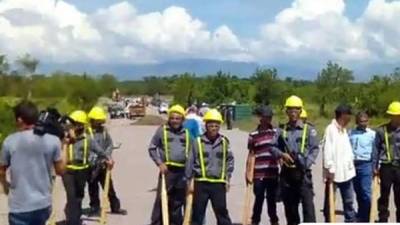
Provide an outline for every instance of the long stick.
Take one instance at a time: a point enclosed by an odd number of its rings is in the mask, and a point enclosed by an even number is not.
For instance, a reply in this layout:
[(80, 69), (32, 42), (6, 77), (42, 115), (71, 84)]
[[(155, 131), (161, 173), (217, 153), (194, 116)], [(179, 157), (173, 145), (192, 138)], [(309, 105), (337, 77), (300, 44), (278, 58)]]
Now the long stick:
[[(253, 188), (253, 182), (249, 183), (251, 184), (246, 185), (245, 197), (244, 202), (243, 214), (242, 221), (242, 225), (246, 225), (250, 224), (250, 215), (249, 217), (250, 212), (251, 196)], [(250, 156), (249, 161), (250, 159), (249, 173), (249, 178), (252, 182), (254, 175), (255, 158), (254, 154), (253, 156)]]
[(162, 209), (163, 225), (169, 225), (169, 216), (168, 203), (168, 199), (166, 187), (165, 175), (163, 173), (161, 176), (162, 181), (161, 182), (161, 195)]
[(56, 225), (56, 207), (58, 191), (56, 190), (58, 189), (56, 185), (57, 181), (56, 177), (55, 176), (53, 180), (52, 191), (52, 210), (48, 223), (50, 225)]
[(336, 221), (336, 217), (335, 212), (336, 206), (335, 201), (334, 190), (333, 185), (334, 185), (332, 181), (328, 181), (327, 184), (328, 184), (329, 194), (329, 218), (331, 223), (335, 223)]
[[(191, 191), (190, 193), (188, 193), (186, 200), (185, 212), (184, 216), (184, 220), (183, 225), (190, 225), (192, 212), (193, 194)], [(194, 188), (194, 180), (192, 179), (190, 183), (190, 189), (193, 190)]]
[(105, 225), (107, 224), (107, 212), (109, 209), (110, 205), (108, 197), (109, 190), (110, 186), (111, 174), (111, 170), (109, 169), (107, 169), (105, 180), (105, 183), (102, 195), (101, 215), (100, 220), (100, 224)]
[(372, 196), (371, 200), (370, 217), (370, 222), (373, 223), (375, 222), (377, 210), (377, 203), (379, 192), (379, 180), (378, 176), (374, 176), (372, 186)]

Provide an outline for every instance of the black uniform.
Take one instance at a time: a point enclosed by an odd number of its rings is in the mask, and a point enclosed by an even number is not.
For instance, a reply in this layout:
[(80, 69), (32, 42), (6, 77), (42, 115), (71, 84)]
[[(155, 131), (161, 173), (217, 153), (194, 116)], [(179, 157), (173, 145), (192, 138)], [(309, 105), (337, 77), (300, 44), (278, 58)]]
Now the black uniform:
[(293, 127), (290, 123), (281, 126), (278, 142), (280, 151), (275, 151), (275, 148), (273, 149), (275, 154), (279, 156), (284, 152), (289, 153), (296, 162), (292, 165), (282, 165), (281, 178), (282, 197), (284, 204), (286, 217), (288, 225), (296, 225), (301, 222), (298, 208), (300, 203), (302, 204), (303, 212), (303, 222), (316, 222), (315, 212), (315, 208), (313, 200), (314, 196), (311, 168), (315, 161), (319, 152), (317, 133), (314, 127), (310, 124), (298, 120)]
[[(165, 175), (168, 198), (170, 225), (181, 225), (183, 222), (183, 207), (185, 203), (186, 189), (186, 183), (184, 179), (184, 175), (186, 159), (190, 149), (191, 142), (188, 130), (183, 127), (177, 130), (172, 129), (169, 125), (164, 125), (157, 130), (151, 141), (149, 148), (149, 152), (150, 156), (157, 166), (164, 163), (168, 166), (168, 173)], [(151, 219), (151, 225), (162, 225), (161, 190), (161, 176), (159, 176), (157, 188), (157, 193), (152, 212)]]
[(84, 194), (85, 185), (88, 179), (89, 175), (89, 156), (90, 152), (95, 152), (93, 153), (98, 154), (102, 157), (106, 158), (108, 157), (94, 139), (93, 139), (85, 134), (77, 138), (77, 141), (73, 144), (68, 146), (68, 158), (67, 169), (66, 173), (62, 177), (67, 197), (67, 201), (65, 209), (66, 221), (66, 225), (81, 225), (82, 205), (82, 201)]
[(372, 158), (377, 158), (374, 163), (375, 164), (375, 168), (379, 168), (380, 180), (381, 180), (380, 185), (381, 194), (378, 203), (379, 218), (379, 222), (388, 222), (389, 214), (390, 214), (388, 209), (390, 192), (393, 185), (394, 194), (394, 198), (396, 207), (396, 222), (400, 222), (400, 148), (400, 128), (394, 128), (389, 124), (385, 124), (377, 129), (375, 144), (376, 144), (376, 152), (377, 156)]

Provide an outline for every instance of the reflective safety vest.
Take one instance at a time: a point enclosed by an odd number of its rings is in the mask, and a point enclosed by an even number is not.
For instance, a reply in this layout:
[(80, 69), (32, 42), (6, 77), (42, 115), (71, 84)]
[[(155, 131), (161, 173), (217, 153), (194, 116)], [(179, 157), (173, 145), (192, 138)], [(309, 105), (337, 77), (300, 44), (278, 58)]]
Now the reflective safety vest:
[(384, 126), (384, 135), (386, 151), (387, 160), (382, 161), (382, 163), (383, 163), (387, 164), (392, 162), (393, 155), (393, 151), (390, 145), (389, 140), (389, 135), (387, 130), (387, 126)]
[[(306, 137), (308, 129), (308, 124), (305, 124), (304, 127), (302, 135), (302, 139), (300, 153), (303, 154), (304, 154), (305, 149), (305, 145)], [(287, 133), (286, 128), (287, 130), (286, 124), (284, 127), (283, 136), (286, 140), (287, 136)]]
[(203, 181), (213, 183), (226, 183), (226, 169), (227, 151), (228, 151), (226, 142), (227, 142), (225, 138), (224, 137), (222, 138), (223, 152), (222, 163), (221, 174), (220, 178), (213, 178), (207, 177), (205, 161), (204, 160), (204, 145), (201, 140), (201, 136), (197, 138), (197, 143), (199, 152), (199, 156), (201, 169), (201, 177), (196, 178), (195, 180), (199, 181)]
[[(165, 157), (166, 161), (165, 164), (170, 166), (181, 167), (185, 167), (185, 164), (183, 163), (175, 162), (171, 160), (170, 159), (170, 151), (168, 141), (168, 134), (167, 127), (165, 124), (163, 127), (163, 133), (164, 145)], [(189, 132), (186, 128), (185, 131), (185, 153), (186, 159), (188, 156), (188, 154), (190, 146), (189, 140), (190, 142)]]
[[(84, 134), (84, 139), (83, 159), (83, 163), (79, 165), (69, 164), (67, 166), (68, 169), (75, 170), (81, 170), (89, 168), (88, 159), (88, 140), (86, 136), (86, 134)], [(74, 159), (74, 151), (73, 144), (69, 144), (68, 149), (68, 156), (69, 162), (73, 163)]]

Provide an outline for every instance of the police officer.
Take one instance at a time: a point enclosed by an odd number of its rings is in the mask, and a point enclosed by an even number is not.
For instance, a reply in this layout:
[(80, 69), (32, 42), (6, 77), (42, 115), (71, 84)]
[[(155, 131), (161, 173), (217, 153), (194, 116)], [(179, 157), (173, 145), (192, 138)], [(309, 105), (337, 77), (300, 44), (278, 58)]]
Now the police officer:
[[(150, 156), (157, 166), (159, 166), (160, 174), (165, 174), (168, 197), (170, 225), (181, 225), (183, 221), (183, 208), (185, 201), (186, 187), (186, 183), (184, 179), (185, 164), (191, 145), (191, 139), (188, 130), (183, 127), (185, 112), (184, 108), (179, 105), (173, 105), (168, 111), (168, 122), (157, 130), (152, 139), (150, 144), (149, 151)], [(153, 208), (151, 219), (151, 225), (158, 225), (162, 224), (162, 217), (160, 193), (161, 193), (161, 180), (159, 175), (157, 194)]]
[(63, 182), (66, 193), (67, 201), (65, 209), (66, 221), (66, 225), (81, 225), (82, 223), (81, 219), (82, 209), (82, 201), (84, 194), (85, 185), (88, 179), (89, 173), (89, 156), (90, 152), (93, 152), (104, 158), (106, 163), (109, 168), (113, 167), (113, 162), (111, 159), (110, 155), (107, 155), (94, 139), (87, 135), (85, 127), (88, 121), (87, 114), (83, 111), (79, 110), (74, 112), (69, 116), (73, 121), (73, 128), (67, 138), (67, 143), (69, 143), (67, 151), (68, 159), (66, 172), (63, 176)]
[(189, 192), (193, 192), (193, 203), (192, 225), (202, 225), (209, 199), (212, 204), (218, 225), (231, 225), (232, 223), (226, 205), (226, 192), (229, 191), (229, 183), (234, 167), (234, 160), (233, 153), (230, 151), (228, 139), (219, 133), (220, 127), (223, 121), (222, 116), (216, 109), (210, 109), (204, 116), (204, 120), (206, 124), (206, 133), (196, 139), (186, 165), (186, 173), (185, 171), (186, 180), (189, 181), (194, 177), (194, 191), (189, 184)]
[[(100, 183), (104, 189), (107, 169), (103, 159), (99, 158), (97, 154), (90, 154), (91, 162), (93, 165), (91, 169), (91, 175), (89, 179), (89, 183), (88, 187), (90, 200), (90, 216), (97, 215), (100, 213), (99, 185)], [(107, 155), (111, 155), (113, 148), (113, 143), (110, 135), (104, 126), (107, 116), (104, 110), (100, 107), (96, 106), (91, 109), (88, 115), (90, 121), (89, 134), (100, 146)], [(117, 196), (111, 178), (110, 183), (108, 196), (110, 204), (111, 213), (116, 214), (126, 215), (128, 212), (120, 207), (120, 201)]]
[(381, 193), (378, 202), (379, 222), (388, 222), (389, 214), (388, 206), (390, 193), (392, 186), (394, 190), (394, 197), (396, 209), (396, 222), (400, 222), (400, 148), (399, 150), (400, 142), (400, 102), (396, 101), (390, 104), (386, 113), (390, 116), (390, 121), (377, 129), (375, 144), (376, 146), (375, 156), (373, 159), (375, 167), (375, 175), (379, 174), (381, 182), (380, 183), (380, 187)]
[(316, 222), (315, 212), (315, 208), (313, 200), (314, 195), (311, 168), (315, 161), (319, 152), (317, 133), (315, 129), (311, 124), (305, 123), (299, 117), (303, 107), (303, 102), (298, 96), (291, 96), (286, 99), (285, 107), (288, 118), (288, 122), (280, 127), (278, 143), (280, 151), (274, 150), (276, 156), (282, 157), (283, 163), (281, 174), (282, 196), (288, 225), (296, 225), (300, 223), (299, 208), (299, 204), (302, 203), (303, 215), (303, 222)]

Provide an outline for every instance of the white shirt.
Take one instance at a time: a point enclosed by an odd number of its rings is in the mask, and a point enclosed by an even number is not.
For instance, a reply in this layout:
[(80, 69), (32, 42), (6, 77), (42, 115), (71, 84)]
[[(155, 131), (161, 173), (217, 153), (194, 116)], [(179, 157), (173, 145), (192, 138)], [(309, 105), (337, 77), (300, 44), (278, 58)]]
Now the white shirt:
[(332, 120), (331, 124), (327, 126), (325, 131), (324, 138), (322, 145), (323, 157), (323, 167), (329, 171), (329, 173), (334, 174), (334, 182), (339, 183), (348, 181), (354, 177), (356, 173), (354, 165), (354, 157), (349, 137), (347, 131), (338, 124), (336, 120)]

